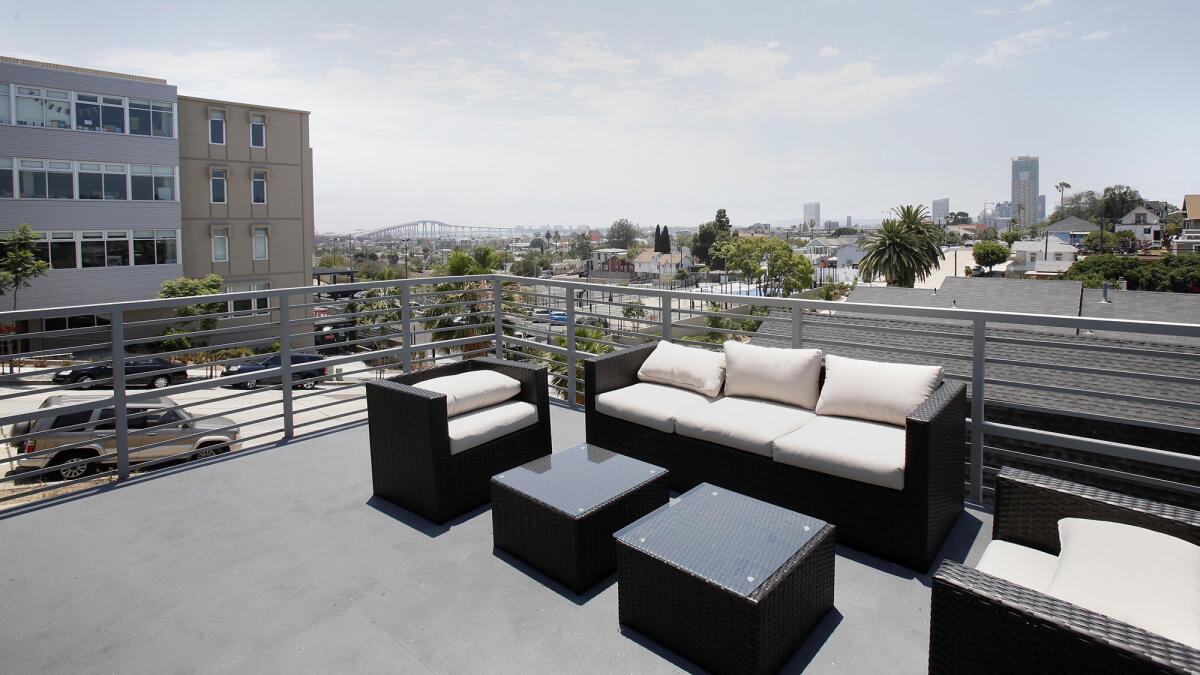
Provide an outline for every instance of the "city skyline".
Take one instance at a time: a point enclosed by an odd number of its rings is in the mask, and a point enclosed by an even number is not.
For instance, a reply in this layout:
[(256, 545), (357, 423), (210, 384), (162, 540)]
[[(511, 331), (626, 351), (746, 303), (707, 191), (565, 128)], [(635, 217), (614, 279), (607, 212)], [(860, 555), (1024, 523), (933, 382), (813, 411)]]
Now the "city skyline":
[[(1178, 201), (1190, 189), (1188, 170), (1200, 140), (1170, 131), (1185, 127), (1200, 98), (1186, 83), (1192, 59), (1185, 39), (1200, 23), (1200, 8), (1186, 2), (1103, 8), (1079, 0), (973, 3), (936, 2), (917, 8), (867, 2), (748, 7), (732, 15), (715, 4), (696, 5), (683, 15), (664, 6), (633, 4), (602, 8), (457, 2), (436, 13), (386, 5), (364, 6), (372, 21), (347, 22), (344, 8), (303, 5), (304, 11), (282, 13), (268, 4), (181, 6), (169, 17), (127, 11), (41, 14), (18, 12), (0, 26), (0, 52), (13, 56), (162, 77), (197, 96), (311, 110), (318, 229), (342, 232), (429, 217), (462, 224), (605, 224), (622, 217), (646, 224), (695, 225), (725, 207), (737, 225), (801, 218), (804, 201), (821, 200), (824, 211), (870, 221), (900, 203), (929, 203), (928, 194), (948, 194), (956, 208), (974, 214), (1007, 193), (1009, 157), (1039, 154), (1046, 185), (1066, 179), (1076, 191), (1131, 184), (1150, 198)], [(1139, 91), (1168, 91), (1171, 104), (1145, 107), (1134, 125), (1118, 106), (1092, 106), (1080, 117), (1078, 97), (1063, 95), (1062, 73), (1070, 73), (1071, 90), (1115, 91), (1112, 82), (1135, 82)], [(241, 16), (213, 37), (189, 29), (225, 7)], [(1170, 148), (1151, 162), (1128, 161), (1153, 147)], [(805, 26), (822, 25), (823, 40), (814, 44)], [(1131, 36), (1154, 35), (1154, 50)]]

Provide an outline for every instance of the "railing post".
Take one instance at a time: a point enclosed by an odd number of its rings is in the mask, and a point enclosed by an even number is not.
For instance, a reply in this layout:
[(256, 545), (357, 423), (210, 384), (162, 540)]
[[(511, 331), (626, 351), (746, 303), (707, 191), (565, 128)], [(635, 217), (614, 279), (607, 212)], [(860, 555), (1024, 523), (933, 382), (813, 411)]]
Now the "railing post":
[(671, 297), (665, 293), (660, 296), (661, 308), (660, 306), (662, 340), (671, 341), (672, 307), (672, 302)]
[(495, 354), (496, 358), (504, 358), (503, 327), (503, 314), (502, 283), (498, 275), (493, 279), (494, 289), (494, 317), (495, 339)]
[(804, 309), (799, 306), (793, 306), (792, 310), (791, 333), (791, 348), (798, 349), (802, 347)]
[(290, 309), (289, 294), (285, 292), (279, 295), (279, 331), (281, 367), (283, 418), (284, 429), (283, 438), (292, 438), (294, 434), (294, 423), (292, 382), (293, 378), (292, 365), (292, 350), (290, 324)]
[(977, 504), (983, 504), (983, 453), (985, 410), (986, 321), (982, 319), (975, 319), (973, 330), (972, 381), (971, 390), (971, 418), (970, 479), (970, 500)]
[(402, 372), (408, 375), (412, 370), (412, 352), (414, 338), (411, 323), (410, 294), (410, 286), (406, 283), (401, 285), (401, 325), (402, 349), (401, 353), (402, 365)]
[(575, 315), (576, 303), (573, 291), (569, 287), (565, 289), (567, 298), (565, 327), (566, 331), (565, 339), (567, 352), (566, 358), (567, 380), (567, 400), (569, 405), (575, 406), (577, 401), (577, 359), (575, 325)]
[(110, 348), (112, 362), (115, 433), (117, 456), (118, 480), (128, 479), (130, 467), (129, 454), (126, 379), (124, 369), (124, 329), (123, 310), (115, 307), (110, 313)]

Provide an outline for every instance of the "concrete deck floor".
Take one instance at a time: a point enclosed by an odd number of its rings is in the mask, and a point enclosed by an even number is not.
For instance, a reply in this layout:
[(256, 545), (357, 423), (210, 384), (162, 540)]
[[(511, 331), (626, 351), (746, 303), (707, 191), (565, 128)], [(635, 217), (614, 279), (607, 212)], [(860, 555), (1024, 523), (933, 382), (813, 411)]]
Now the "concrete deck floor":
[[(526, 566), (492, 550), (490, 510), (483, 507), (441, 528), (371, 496), (366, 427), (360, 426), (200, 464), (188, 465), (0, 519), (0, 672), (512, 672), (672, 672), (696, 670), (695, 666), (618, 624), (615, 575), (580, 598)], [(839, 546), (835, 606), (786, 667), (787, 672), (925, 672), (928, 635), (929, 578)], [(988, 513), (964, 512), (943, 554), (954, 559), (976, 560), (991, 528)], [(583, 441), (582, 414), (555, 407), (552, 418), (556, 451)]]

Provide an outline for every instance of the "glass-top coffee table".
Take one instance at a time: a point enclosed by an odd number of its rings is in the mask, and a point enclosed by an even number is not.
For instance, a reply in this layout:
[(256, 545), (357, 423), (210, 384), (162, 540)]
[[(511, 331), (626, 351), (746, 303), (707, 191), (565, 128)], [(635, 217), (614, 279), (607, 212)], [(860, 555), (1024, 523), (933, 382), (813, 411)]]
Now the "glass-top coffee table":
[(495, 476), (491, 480), (494, 545), (533, 566), (577, 593), (582, 593), (615, 569), (615, 548), (613, 532), (668, 502), (668, 470), (588, 444), (581, 445), (543, 457)]
[(818, 621), (834, 604), (834, 527), (823, 521), (706, 483), (616, 532), (620, 621), (708, 669), (718, 672), (774, 672), (784, 665)]

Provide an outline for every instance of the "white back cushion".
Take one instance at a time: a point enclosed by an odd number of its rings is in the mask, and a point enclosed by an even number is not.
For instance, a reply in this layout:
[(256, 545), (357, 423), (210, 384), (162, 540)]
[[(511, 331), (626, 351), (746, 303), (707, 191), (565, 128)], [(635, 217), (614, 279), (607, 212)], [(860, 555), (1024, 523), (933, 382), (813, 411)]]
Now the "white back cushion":
[(825, 380), (815, 410), (818, 415), (836, 415), (905, 426), (907, 416), (919, 406), (941, 382), (943, 371), (940, 366), (927, 366), (859, 360), (830, 355), (825, 358)]
[(1057, 569), (1047, 594), (1200, 650), (1200, 546), (1169, 535), (1134, 526), (1103, 521), (1066, 518), (1059, 521), (1061, 550)]
[(638, 380), (671, 385), (691, 390), (711, 398), (719, 394), (724, 383), (725, 365), (724, 353), (711, 351), (701, 348), (689, 348), (666, 341), (660, 341), (638, 372)]
[(521, 386), (519, 381), (501, 373), (491, 370), (476, 370), (469, 372), (434, 378), (417, 383), (414, 387), (445, 394), (447, 403), (447, 415), (451, 417), (499, 403), (514, 397), (520, 393)]
[(789, 349), (764, 347), (728, 340), (724, 345), (726, 369), (726, 395), (771, 400), (812, 410), (816, 405), (819, 394), (819, 379), (821, 363), (821, 351), (817, 349)]

